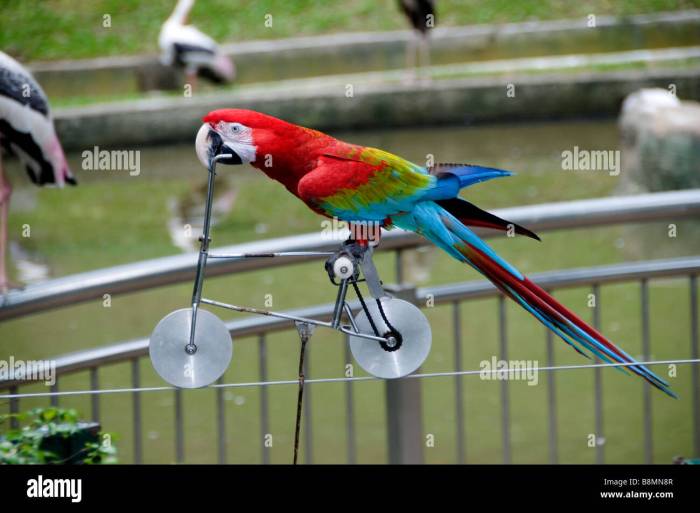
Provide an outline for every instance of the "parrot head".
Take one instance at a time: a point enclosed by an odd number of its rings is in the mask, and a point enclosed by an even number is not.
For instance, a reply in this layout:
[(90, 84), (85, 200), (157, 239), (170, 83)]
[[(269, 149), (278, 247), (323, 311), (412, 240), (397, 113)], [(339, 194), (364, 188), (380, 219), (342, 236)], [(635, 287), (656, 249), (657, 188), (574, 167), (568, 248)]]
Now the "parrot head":
[(317, 131), (305, 128), (259, 112), (241, 109), (219, 109), (211, 112), (202, 118), (204, 123), (199, 130), (195, 144), (197, 156), (202, 164), (208, 168), (211, 159), (219, 155), (226, 154), (231, 156), (220, 160), (220, 163), (232, 165), (248, 163), (268, 173), (297, 167), (299, 163), (305, 164), (309, 156), (310, 141), (315, 141), (315, 145), (322, 145), (331, 138)]
[(243, 115), (246, 111), (231, 109), (210, 112), (203, 119), (204, 123), (199, 130), (195, 142), (196, 153), (200, 161), (205, 167), (209, 167), (210, 160), (218, 155), (227, 154), (231, 156), (218, 161), (222, 164), (235, 165), (254, 162), (256, 159), (257, 149), (254, 139), (254, 128), (251, 123), (252, 117)]

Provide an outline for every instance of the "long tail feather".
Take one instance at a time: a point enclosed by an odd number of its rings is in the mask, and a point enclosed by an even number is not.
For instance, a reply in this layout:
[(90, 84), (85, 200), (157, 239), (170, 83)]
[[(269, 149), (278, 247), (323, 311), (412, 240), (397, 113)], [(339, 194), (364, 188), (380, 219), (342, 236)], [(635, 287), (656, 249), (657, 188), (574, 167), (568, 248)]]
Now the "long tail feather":
[[(406, 228), (415, 230), (425, 236), (457, 259), (469, 264), (481, 273), (506, 295), (514, 300), (549, 328), (579, 353), (588, 356), (587, 352), (607, 363), (637, 364), (631, 356), (615, 345), (540, 287), (531, 281), (497, 255), (488, 245), (449, 212), (434, 202), (424, 202), (422, 208), (415, 210), (409, 223), (404, 222)], [(627, 370), (643, 378), (652, 385), (672, 397), (678, 396), (670, 389), (670, 385), (643, 365), (629, 365), (618, 369)]]
[(539, 241), (540, 239), (535, 233), (528, 229), (515, 223), (508, 221), (481, 209), (469, 202), (460, 198), (450, 198), (452, 199), (439, 200), (435, 202), (449, 212), (467, 226), (473, 226), (489, 228), (504, 231), (509, 231), (532, 238)]

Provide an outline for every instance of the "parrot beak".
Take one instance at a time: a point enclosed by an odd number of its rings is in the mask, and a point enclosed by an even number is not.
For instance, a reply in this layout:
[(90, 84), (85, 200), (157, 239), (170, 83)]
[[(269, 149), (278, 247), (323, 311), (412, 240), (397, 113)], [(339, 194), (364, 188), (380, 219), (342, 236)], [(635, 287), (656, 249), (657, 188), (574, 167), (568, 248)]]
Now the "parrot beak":
[(196, 155), (204, 167), (209, 168), (211, 163), (211, 159), (219, 155), (226, 154), (232, 155), (230, 157), (218, 160), (218, 162), (229, 165), (234, 165), (243, 164), (239, 155), (225, 143), (221, 135), (207, 123), (202, 125), (197, 134), (195, 144)]

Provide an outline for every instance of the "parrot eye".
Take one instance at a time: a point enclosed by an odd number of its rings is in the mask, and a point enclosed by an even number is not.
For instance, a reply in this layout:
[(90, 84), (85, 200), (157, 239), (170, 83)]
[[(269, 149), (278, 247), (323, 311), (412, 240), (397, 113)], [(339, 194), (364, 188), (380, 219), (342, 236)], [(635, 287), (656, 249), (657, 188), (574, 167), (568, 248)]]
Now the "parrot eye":
[(245, 132), (245, 127), (239, 123), (235, 122), (229, 124), (229, 132), (232, 134), (237, 135)]

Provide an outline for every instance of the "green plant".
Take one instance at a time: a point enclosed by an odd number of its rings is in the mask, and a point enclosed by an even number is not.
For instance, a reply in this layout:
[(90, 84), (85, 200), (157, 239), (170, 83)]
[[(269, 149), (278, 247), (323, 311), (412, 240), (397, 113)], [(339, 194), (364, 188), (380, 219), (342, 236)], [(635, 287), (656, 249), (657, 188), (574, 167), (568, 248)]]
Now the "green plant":
[(115, 463), (117, 459), (117, 449), (112, 443), (112, 435), (105, 433), (98, 433), (98, 425), (80, 421), (76, 409), (48, 408), (36, 408), (24, 413), (0, 415), (0, 426), (14, 419), (26, 424), (18, 428), (9, 429), (5, 434), (0, 434), (0, 464), (61, 464), (68, 463), (101, 464)]

